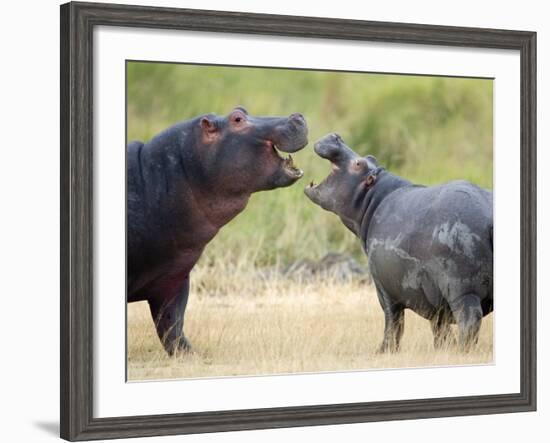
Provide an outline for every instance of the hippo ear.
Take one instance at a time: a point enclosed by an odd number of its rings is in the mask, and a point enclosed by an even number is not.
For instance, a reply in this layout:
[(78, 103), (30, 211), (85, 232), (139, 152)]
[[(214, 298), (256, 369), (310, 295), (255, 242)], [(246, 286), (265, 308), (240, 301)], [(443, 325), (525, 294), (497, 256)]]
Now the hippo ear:
[(370, 155), (367, 155), (365, 158), (369, 167), (369, 169), (374, 169), (380, 166), (377, 160), (374, 156)]
[(217, 128), (215, 122), (210, 119), (211, 118), (205, 116), (201, 119), (200, 124), (203, 131), (209, 134), (211, 134), (217, 131)]
[(377, 175), (373, 173), (369, 173), (363, 178), (361, 182), (364, 187), (368, 190), (370, 188), (375, 184), (377, 179)]
[(242, 106), (239, 105), (234, 108), (234, 112), (236, 110), (240, 110), (242, 112), (246, 115), (249, 115), (248, 111)]

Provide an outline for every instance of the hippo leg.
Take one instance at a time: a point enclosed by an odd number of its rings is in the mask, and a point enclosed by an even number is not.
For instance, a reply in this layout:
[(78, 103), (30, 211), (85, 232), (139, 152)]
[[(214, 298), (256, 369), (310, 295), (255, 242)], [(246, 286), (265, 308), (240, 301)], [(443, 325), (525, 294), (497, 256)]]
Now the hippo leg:
[(189, 288), (189, 278), (186, 277), (178, 289), (173, 297), (166, 299), (149, 299), (150, 310), (156, 326), (157, 333), (167, 353), (172, 356), (177, 351), (189, 351), (191, 348), (183, 333), (184, 315), (188, 298)]
[(384, 338), (379, 350), (380, 353), (389, 352), (397, 352), (399, 349), (400, 341), (403, 334), (404, 326), (404, 309), (400, 306), (394, 305), (384, 310), (385, 321)]
[(450, 305), (454, 317), (458, 326), (459, 338), (459, 345), (463, 350), (467, 351), (471, 349), (471, 347), (477, 343), (478, 335), (481, 324), (483, 313), (480, 299), (478, 295), (472, 293), (463, 295), (455, 299)]
[(398, 351), (400, 342), (404, 328), (404, 309), (402, 305), (391, 302), (391, 301), (384, 289), (377, 285), (376, 286), (377, 294), (384, 313), (385, 323), (384, 336), (383, 341), (378, 351), (379, 353), (392, 352)]
[(442, 347), (447, 343), (452, 342), (454, 338), (451, 327), (452, 314), (448, 308), (441, 308), (435, 315), (431, 320), (431, 326), (433, 334), (434, 340), (434, 348), (438, 349)]

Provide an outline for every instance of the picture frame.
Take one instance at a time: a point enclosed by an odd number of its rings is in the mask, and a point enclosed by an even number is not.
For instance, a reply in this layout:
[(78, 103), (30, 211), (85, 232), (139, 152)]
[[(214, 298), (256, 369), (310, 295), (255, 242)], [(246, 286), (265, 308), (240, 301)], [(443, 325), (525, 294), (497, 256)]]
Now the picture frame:
[[(531, 411), (536, 410), (536, 33), (532, 32), (305, 17), (89, 3), (69, 3), (61, 6), (61, 154), (60, 158), (61, 180), (61, 276), (60, 397), (61, 437), (70, 441), (305, 426)], [(325, 404), (271, 408), (94, 418), (93, 292), (94, 288), (93, 120), (94, 114), (93, 81), (94, 28), (100, 26), (161, 29), (291, 37), (443, 46), (452, 47), (507, 49), (520, 52), (520, 139), (521, 173), (519, 179), (521, 196), (520, 265), (520, 392), (492, 395), (447, 397), (337, 404)]]

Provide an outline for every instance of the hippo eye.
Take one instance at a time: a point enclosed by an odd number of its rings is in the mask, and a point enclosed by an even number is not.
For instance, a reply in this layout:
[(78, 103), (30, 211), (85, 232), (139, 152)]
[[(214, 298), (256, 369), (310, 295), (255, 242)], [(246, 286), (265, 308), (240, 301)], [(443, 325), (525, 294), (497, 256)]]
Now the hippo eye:
[(368, 169), (367, 164), (365, 159), (359, 158), (361, 159), (356, 159), (354, 162), (354, 169), (358, 171), (364, 170)]
[(243, 115), (239, 113), (236, 113), (230, 117), (234, 124), (235, 123), (237, 124), (242, 122), (244, 120), (244, 116)]

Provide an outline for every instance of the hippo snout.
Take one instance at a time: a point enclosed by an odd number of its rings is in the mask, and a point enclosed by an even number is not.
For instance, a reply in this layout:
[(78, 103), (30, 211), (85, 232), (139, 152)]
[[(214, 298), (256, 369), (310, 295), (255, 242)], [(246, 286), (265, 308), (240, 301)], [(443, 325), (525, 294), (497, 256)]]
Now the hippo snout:
[(328, 160), (334, 163), (343, 160), (348, 160), (357, 156), (343, 141), (340, 135), (336, 133), (331, 133), (316, 142), (314, 146), (314, 150), (319, 156)]
[(294, 113), (289, 116), (289, 119), (296, 123), (296, 124), (305, 126), (306, 124), (306, 122), (304, 116), (300, 113)]
[(333, 133), (325, 136), (321, 139), (316, 142), (314, 146), (314, 150), (317, 154), (323, 158), (330, 160), (334, 160), (337, 156), (341, 149), (342, 140), (339, 134)]
[(292, 113), (286, 120), (283, 125), (279, 126), (274, 140), (279, 150), (290, 153), (298, 151), (306, 146), (308, 142), (308, 129), (306, 121), (304, 117), (301, 113)]

